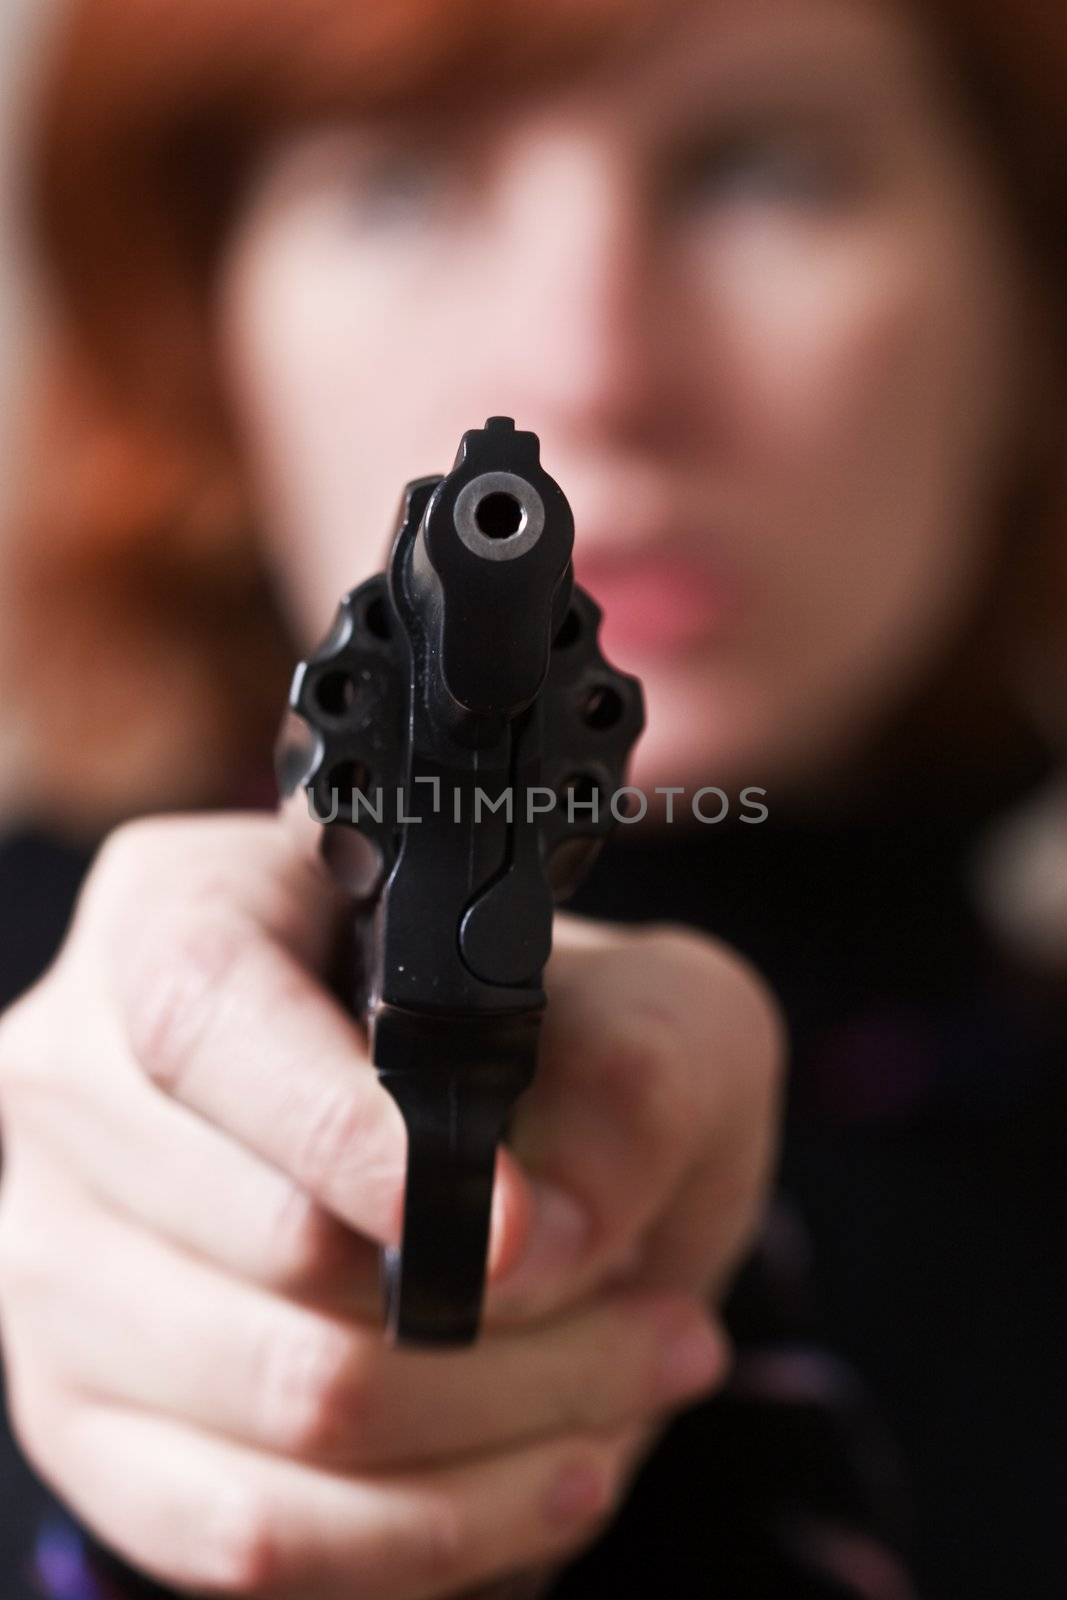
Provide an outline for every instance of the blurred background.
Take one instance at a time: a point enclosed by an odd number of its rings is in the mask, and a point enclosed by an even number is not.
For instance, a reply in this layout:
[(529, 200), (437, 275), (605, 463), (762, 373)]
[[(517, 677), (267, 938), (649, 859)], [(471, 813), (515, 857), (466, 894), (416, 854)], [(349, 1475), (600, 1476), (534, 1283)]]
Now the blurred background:
[(11, 451), (17, 447), (20, 379), (23, 355), (33, 322), (33, 297), (23, 252), (23, 238), (18, 223), (19, 199), (17, 182), (23, 133), (23, 114), (41, 45), (61, 0), (4, 0), (0, 10), (0, 238), (3, 242), (0, 258), (0, 459), (3, 469), (0, 479), (0, 515), (6, 515), (9, 503)]
[[(23, 149), (25, 113), (37, 68), (53, 17), (59, 13), (63, 0), (2, 0), (0, 7), (0, 529), (10, 513), (13, 479), (12, 462), (21, 445), (19, 429), (26, 357), (42, 313), (26, 258), (24, 234), (20, 224), (19, 176)], [(0, 825), (6, 813), (4, 742), (13, 735), (0, 710)], [(4, 624), (4, 604), (0, 595), (0, 629)]]

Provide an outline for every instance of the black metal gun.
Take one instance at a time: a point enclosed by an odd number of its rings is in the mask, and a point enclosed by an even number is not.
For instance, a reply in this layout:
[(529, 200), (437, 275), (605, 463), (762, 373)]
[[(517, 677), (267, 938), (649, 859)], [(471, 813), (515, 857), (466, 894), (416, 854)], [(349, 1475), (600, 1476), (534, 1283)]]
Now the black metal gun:
[(641, 685), (608, 665), (598, 649), (599, 607), (572, 579), (573, 518), (564, 493), (540, 465), (538, 438), (502, 416), (464, 434), (452, 471), (406, 485), (387, 570), (346, 594), (320, 647), (296, 669), (275, 762), (284, 793), (305, 785), (312, 813), (324, 824), (323, 853), (354, 899), (355, 937), (345, 1000), (366, 1020), (373, 1061), (406, 1120), (408, 1149), (402, 1244), (382, 1253), (386, 1329), (393, 1342), (462, 1345), (477, 1338), (484, 1288), (495, 1152), (514, 1105), (534, 1074), (554, 905), (576, 888), (620, 810), (626, 761), (645, 720)]

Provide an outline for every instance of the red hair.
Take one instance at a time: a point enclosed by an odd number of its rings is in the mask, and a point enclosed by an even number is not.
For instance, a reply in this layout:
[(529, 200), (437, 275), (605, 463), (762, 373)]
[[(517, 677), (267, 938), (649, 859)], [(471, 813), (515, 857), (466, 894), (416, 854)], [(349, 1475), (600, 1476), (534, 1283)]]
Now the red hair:
[[(500, 99), (501, 83), (531, 88), (565, 77), (663, 20), (666, 0), (540, 0), (535, 13), (523, 0), (393, 0), (373, 6), (325, 0), (74, 0), (54, 45), (38, 109), (31, 180), (32, 224), (57, 311), (34, 397), (37, 422), (3, 586), (17, 601), (0, 674), (18, 722), (25, 804), (49, 820), (93, 829), (146, 808), (223, 801), (268, 752), (294, 654), (259, 561), (240, 448), (218, 386), (210, 305), (212, 273), (249, 171), (266, 142), (287, 127), (336, 110), (385, 116)], [(991, 0), (930, 0), (931, 21), (943, 27), (994, 163), (998, 163), (1063, 327), (1067, 169), (1067, 25), (1057, 4), (1023, 0), (1008, 14)], [(1047, 575), (1033, 590), (1049, 596)]]

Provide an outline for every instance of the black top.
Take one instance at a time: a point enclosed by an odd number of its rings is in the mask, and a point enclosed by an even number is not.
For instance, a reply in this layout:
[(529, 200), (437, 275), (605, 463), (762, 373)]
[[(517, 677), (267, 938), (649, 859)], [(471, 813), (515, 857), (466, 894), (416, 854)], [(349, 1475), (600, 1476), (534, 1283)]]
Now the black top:
[[(1067, 998), (1007, 957), (981, 919), (967, 883), (971, 849), (982, 829), (1049, 775), (1049, 757), (1034, 751), (994, 772), (953, 780), (918, 773), (846, 805), (771, 815), (766, 822), (671, 827), (647, 838), (621, 827), (573, 908), (601, 917), (685, 921), (723, 936), (760, 966), (784, 1004), (792, 1041), (792, 1076), (779, 1208), (729, 1307), (740, 1359), (728, 1393), (690, 1410), (669, 1430), (609, 1533), (555, 1583), (552, 1594), (566, 1600), (604, 1586), (614, 1596), (720, 1594), (733, 1600), (923, 1595), (928, 1600), (1060, 1600), (1067, 1591), (1067, 1432), (1067, 1296), (1061, 1295), (1067, 1141)], [(0, 847), (0, 1005), (43, 970), (62, 935), (89, 854), (24, 831)], [(18, 1587), (45, 1494), (0, 1434), (0, 1546), (5, 1598), (36, 1591)]]

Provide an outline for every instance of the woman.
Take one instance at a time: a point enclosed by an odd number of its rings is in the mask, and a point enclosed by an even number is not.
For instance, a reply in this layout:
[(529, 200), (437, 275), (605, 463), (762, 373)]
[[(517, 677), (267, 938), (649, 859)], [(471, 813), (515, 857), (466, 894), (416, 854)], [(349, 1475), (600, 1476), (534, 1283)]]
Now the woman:
[[(980, 830), (1052, 773), (1062, 538), (1053, 516), (1061, 382), (1062, 24), (1035, 4), (1005, 41), (982, 8), (834, 0), (521, 8), (413, 0), (368, 15), (324, 0), (272, 9), (80, 0), (62, 31), (41, 114), (36, 216), (64, 316), (41, 462), (10, 571), (23, 605), (4, 676), (22, 710), (29, 819), (108, 838), (91, 867), (58, 959), (6, 1015), (0, 1045), (4, 1154), (1, 1297), (10, 1410), (24, 1451), (77, 1517), (134, 1568), (184, 1590), (445, 1597), (531, 1569), (569, 1583), (768, 1594), (912, 1592), (865, 1499), (818, 1433), (828, 1369), (783, 1355), (763, 1312), (737, 1299), (728, 1314), (740, 1354), (732, 1390), (661, 1437), (671, 1412), (722, 1385), (724, 1296), (762, 1215), (775, 1134), (781, 1025), (751, 957), (784, 1003), (795, 1067), (784, 1173), (811, 1228), (835, 1348), (856, 1360), (901, 1434), (916, 1484), (918, 1574), (926, 1594), (1059, 1594), (1067, 1568), (1058, 1525), (1043, 1273), (1057, 1190), (1063, 1000), (979, 918), (966, 877)], [(607, 654), (644, 679), (650, 721), (632, 775), (642, 788), (764, 787), (769, 823), (651, 828), (620, 839), (581, 908), (611, 921), (559, 922), (544, 1065), (498, 1170), (488, 1338), (467, 1359), (385, 1354), (376, 1335), (373, 1243), (394, 1237), (401, 1151), (396, 1117), (321, 980), (342, 906), (295, 819), (252, 811), (288, 665), (321, 631), (339, 594), (380, 565), (400, 485), (449, 461), (462, 430), (503, 412), (534, 431), (576, 514), (576, 572), (604, 605)]]

